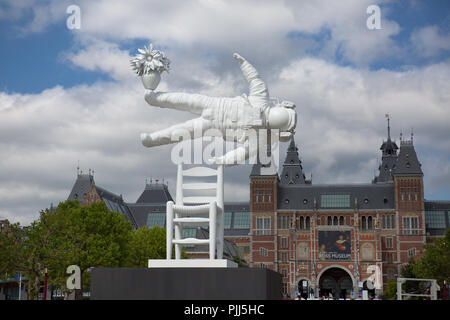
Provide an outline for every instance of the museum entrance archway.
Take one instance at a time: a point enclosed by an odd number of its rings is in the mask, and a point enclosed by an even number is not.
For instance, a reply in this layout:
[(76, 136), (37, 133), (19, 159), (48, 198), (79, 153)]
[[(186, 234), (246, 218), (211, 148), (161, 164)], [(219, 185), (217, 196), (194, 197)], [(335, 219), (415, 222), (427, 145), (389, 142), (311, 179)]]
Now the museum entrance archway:
[(329, 297), (331, 293), (333, 298), (337, 299), (341, 298), (345, 298), (350, 295), (353, 288), (353, 282), (348, 272), (341, 268), (337, 267), (333, 267), (324, 271), (319, 280), (319, 296)]

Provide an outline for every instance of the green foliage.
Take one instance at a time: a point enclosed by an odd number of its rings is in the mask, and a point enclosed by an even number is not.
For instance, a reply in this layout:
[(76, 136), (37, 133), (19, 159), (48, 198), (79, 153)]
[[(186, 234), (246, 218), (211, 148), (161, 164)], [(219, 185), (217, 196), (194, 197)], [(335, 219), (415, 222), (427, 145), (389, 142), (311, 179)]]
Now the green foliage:
[(10, 224), (5, 231), (0, 233), (0, 274), (2, 275), (7, 273), (12, 275), (16, 269), (16, 263), (19, 258), (18, 256), (19, 252), (16, 248), (18, 248), (22, 239), (22, 231), (19, 222), (15, 224)]
[(128, 251), (129, 241), (133, 232), (132, 226), (125, 218), (123, 214), (109, 211), (103, 202), (94, 203), (89, 206), (82, 206), (76, 201), (67, 201), (60, 204), (53, 213), (47, 209), (40, 212), (40, 218), (24, 231), (17, 225), (12, 225), (7, 236), (2, 234), (0, 240), (2, 244), (0, 251), (0, 272), (8, 271), (12, 273), (21, 273), (29, 279), (28, 286), (29, 293), (31, 298), (37, 298), (37, 294), (41, 286), (46, 268), (48, 269), (49, 279), (49, 284), (57, 288), (65, 289), (67, 277), (66, 270), (69, 265), (78, 265), (81, 271), (82, 287), (89, 288), (89, 269), (93, 267), (120, 267), (125, 266)]
[(397, 282), (398, 281), (390, 279), (392, 280), (388, 280), (387, 285), (386, 283), (386, 288), (382, 295), (385, 298), (391, 300), (396, 300), (397, 298)]
[(447, 229), (445, 237), (435, 239), (433, 244), (425, 244), (422, 258), (413, 265), (413, 271), (419, 278), (436, 279), (440, 285), (443, 284), (443, 281), (450, 278), (450, 229)]
[(238, 267), (248, 267), (242, 259), (238, 256), (234, 256), (232, 259), (232, 261), (238, 264)]
[[(48, 209), (41, 211), (39, 219), (35, 221), (25, 230), (18, 224), (10, 225), (8, 231), (0, 234), (0, 274), (11, 274), (20, 273), (28, 279), (28, 290), (31, 299), (37, 299), (37, 294), (43, 283), (45, 270), (48, 269), (48, 284), (54, 288), (66, 289), (66, 283), (68, 276), (66, 272), (68, 266), (73, 265), (80, 266), (82, 286), (86, 290), (90, 285), (90, 268), (119, 267), (147, 267), (149, 259), (166, 259), (166, 230), (157, 226), (150, 229), (145, 227), (134, 231), (130, 223), (123, 214), (109, 211), (103, 202), (97, 202), (87, 206), (81, 206), (78, 201), (67, 201), (62, 203), (52, 212)], [(182, 258), (188, 258), (184, 248), (182, 252)], [(80, 292), (76, 292), (80, 298)]]
[[(127, 267), (148, 267), (148, 259), (166, 259), (166, 230), (156, 225), (149, 229), (145, 226), (134, 232), (130, 239), (129, 246), (129, 250), (127, 262)], [(183, 247), (181, 257), (183, 259), (187, 259), (188, 257)], [(172, 251), (172, 257), (174, 257), (174, 248)]]
[(50, 282), (57, 287), (64, 288), (67, 277), (66, 268), (70, 265), (76, 265), (80, 267), (82, 278), (82, 286), (88, 289), (90, 277), (88, 272), (90, 268), (97, 267), (121, 267), (125, 265), (126, 260), (128, 243), (133, 231), (131, 224), (125, 218), (123, 214), (109, 211), (103, 202), (98, 202), (94, 203), (89, 206), (80, 206), (78, 201), (67, 201), (60, 204), (53, 214), (58, 224), (60, 231), (54, 239), (52, 246), (60, 255), (60, 259), (49, 262), (49, 272), (51, 276)]
[(127, 264), (128, 267), (146, 267), (148, 264), (148, 259), (166, 259), (166, 253), (165, 240), (166, 236), (165, 229), (158, 226), (155, 226), (150, 229), (146, 227), (139, 228), (130, 238), (129, 253)]

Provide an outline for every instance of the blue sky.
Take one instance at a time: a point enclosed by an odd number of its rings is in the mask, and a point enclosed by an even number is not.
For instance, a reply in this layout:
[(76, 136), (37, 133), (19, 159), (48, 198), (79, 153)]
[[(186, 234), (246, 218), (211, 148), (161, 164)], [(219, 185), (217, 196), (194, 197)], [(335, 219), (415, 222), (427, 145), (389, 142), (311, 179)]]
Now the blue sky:
[[(0, 20), (0, 37), (3, 48), (0, 52), (0, 88), (4, 91), (23, 93), (38, 93), (45, 89), (58, 85), (69, 87), (81, 84), (91, 84), (100, 80), (111, 80), (106, 73), (95, 71), (89, 71), (75, 67), (65, 60), (63, 54), (67, 52), (79, 50), (80, 46), (76, 39), (75, 35), (83, 30), (69, 30), (66, 26), (66, 21), (62, 19), (48, 26), (41, 32), (20, 32), (20, 26), (29, 24), (33, 17), (33, 11), (25, 10), (23, 18), (16, 20)], [(410, 1), (396, 1), (379, 5), (386, 17), (397, 22), (401, 30), (397, 35), (392, 36), (396, 43), (405, 48), (411, 48), (410, 40), (411, 34), (421, 28), (432, 25), (436, 25), (440, 33), (449, 35), (450, 27), (450, 2), (446, 0), (437, 0), (430, 2), (422, 1), (412, 5)], [(370, 62), (369, 67), (374, 70), (382, 68), (391, 69), (398, 69), (408, 65), (422, 66), (428, 63), (448, 59), (448, 51), (443, 51), (432, 57), (421, 57), (412, 50), (406, 57), (392, 57), (388, 59), (380, 58)], [(307, 52), (315, 55), (330, 38), (330, 29), (325, 26), (317, 33), (309, 33), (293, 31), (286, 35), (290, 38), (311, 39), (318, 43), (315, 47), (308, 48)], [(142, 47), (149, 40), (137, 39), (122, 39), (118, 42), (121, 49), (131, 52), (137, 47)], [(352, 61), (345, 60), (337, 49), (332, 61), (340, 65), (355, 65)], [(26, 72), (29, 76), (25, 79), (16, 76)], [(0, 8), (8, 9), (8, 5), (4, 3)]]
[[(295, 101), (300, 120), (296, 138), (307, 177), (312, 172), (317, 183), (370, 182), (381, 157), (379, 148), (386, 135), (385, 113), (391, 113), (392, 136), (397, 139), (401, 129), (406, 137), (414, 127), (416, 149), (425, 173), (425, 191), (427, 199), (450, 199), (450, 47), (450, 1), (423, 1), (244, 1), (199, 0), (195, 1), (68, 1), (64, 0), (26, 1), (6, 0), (0, 4), (0, 144), (1, 149), (0, 175), (3, 185), (0, 189), (0, 217), (27, 222), (35, 218), (39, 210), (66, 198), (74, 181), (76, 165), (95, 169), (97, 183), (116, 193), (123, 193), (127, 201), (133, 202), (142, 190), (145, 177), (165, 178), (174, 186), (174, 169), (166, 164), (171, 150), (163, 147), (151, 155), (140, 145), (139, 132), (155, 130), (188, 119), (189, 115), (149, 108), (142, 99), (142, 86), (129, 68), (129, 59), (151, 41), (172, 59), (172, 71), (162, 77), (161, 90), (178, 90), (214, 95), (234, 96), (245, 92), (246, 87), (232, 57), (232, 52), (239, 52), (254, 64), (268, 83), (271, 94)], [(248, 197), (248, 176), (250, 167), (229, 169), (228, 197), (244, 200)], [(82, 26), (80, 30), (68, 30), (66, 9), (71, 3), (80, 6)], [(382, 30), (368, 30), (366, 7), (380, 5)], [(23, 196), (11, 196), (10, 189)], [(23, 194), (31, 200), (24, 202)]]

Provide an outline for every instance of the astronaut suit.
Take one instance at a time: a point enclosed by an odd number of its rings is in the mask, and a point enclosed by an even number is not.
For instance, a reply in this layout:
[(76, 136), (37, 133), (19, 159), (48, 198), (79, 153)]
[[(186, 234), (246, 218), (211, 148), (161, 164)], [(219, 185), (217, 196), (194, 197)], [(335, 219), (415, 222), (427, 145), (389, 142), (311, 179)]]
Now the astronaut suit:
[(294, 135), (297, 120), (295, 106), (292, 102), (284, 101), (280, 103), (275, 103), (270, 99), (267, 87), (260, 77), (256, 69), (236, 52), (233, 57), (238, 61), (243, 75), (249, 85), (249, 95), (244, 94), (233, 98), (223, 97), (210, 97), (205, 95), (176, 92), (172, 93), (164, 92), (155, 92), (151, 90), (146, 90), (145, 99), (152, 106), (175, 109), (192, 113), (201, 116), (196, 118), (150, 134), (146, 133), (141, 133), (141, 140), (144, 146), (151, 147), (178, 142), (178, 137), (188, 132), (193, 139), (200, 136), (193, 136), (194, 132), (209, 135), (207, 131), (211, 129), (216, 129), (226, 141), (232, 140), (244, 145), (231, 151), (220, 157), (210, 159), (210, 163), (232, 165), (239, 163), (256, 153), (257, 147), (249, 145), (248, 130), (269, 129), (279, 129), (279, 141), (287, 141)]

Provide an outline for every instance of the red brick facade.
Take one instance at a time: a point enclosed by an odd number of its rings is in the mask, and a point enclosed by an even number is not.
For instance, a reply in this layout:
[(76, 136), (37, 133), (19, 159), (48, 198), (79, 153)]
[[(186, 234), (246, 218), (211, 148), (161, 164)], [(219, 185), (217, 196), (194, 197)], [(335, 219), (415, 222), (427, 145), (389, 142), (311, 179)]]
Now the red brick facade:
[[(258, 176), (250, 178), (251, 244), (250, 266), (256, 268), (268, 268), (283, 274), (284, 291), (291, 295), (298, 291), (300, 280), (307, 280), (309, 287), (314, 290), (316, 296), (320, 293), (321, 281), (331, 270), (342, 269), (351, 278), (351, 289), (347, 290), (347, 295), (351, 291), (358, 293), (365, 281), (375, 274), (377, 267), (384, 287), (389, 279), (397, 277), (403, 265), (411, 259), (420, 257), (422, 247), (426, 240), (425, 234), (423, 184), (422, 176), (400, 176), (394, 178), (395, 198), (395, 209), (365, 210), (356, 208), (339, 210), (330, 210), (318, 209), (315, 205), (313, 210), (277, 210), (278, 176)], [(347, 261), (320, 260), (319, 231), (349, 232), (351, 242), (351, 258)], [(337, 225), (329, 225), (328, 220), (338, 221)], [(366, 226), (362, 228), (363, 220)], [(262, 194), (259, 190), (266, 190)], [(378, 294), (383, 290), (377, 290)], [(409, 189), (410, 195), (406, 194)], [(282, 226), (277, 224), (283, 222)]]

